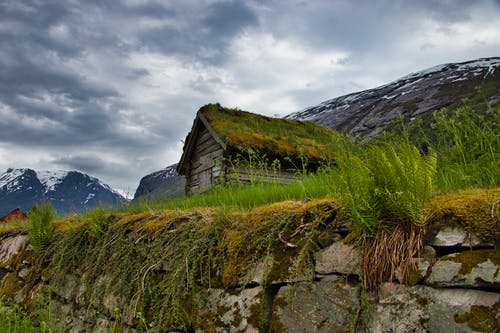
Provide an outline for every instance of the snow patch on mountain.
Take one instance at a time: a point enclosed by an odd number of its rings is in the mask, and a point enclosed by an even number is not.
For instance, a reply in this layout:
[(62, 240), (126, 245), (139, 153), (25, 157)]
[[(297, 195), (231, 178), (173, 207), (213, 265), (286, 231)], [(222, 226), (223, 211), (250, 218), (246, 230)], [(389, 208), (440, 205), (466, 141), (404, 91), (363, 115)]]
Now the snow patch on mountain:
[(24, 173), (28, 169), (8, 169), (6, 173), (0, 175), (0, 189), (2, 189), (6, 191), (13, 191), (19, 188), (20, 182), (23, 178)]
[(44, 187), (46, 193), (50, 191), (54, 191), (57, 185), (61, 183), (68, 174), (68, 171), (59, 170), (57, 171), (36, 171), (38, 178)]
[[(324, 101), (319, 104), (288, 115), (284, 118), (310, 121), (342, 132), (346, 132), (356, 135), (361, 134), (370, 137), (377, 135), (382, 127), (391, 123), (401, 115), (409, 119), (413, 117), (445, 107), (459, 103), (465, 99), (473, 97), (478, 93), (476, 88), (487, 84), (489, 93), (499, 79), (500, 57), (493, 57), (458, 63), (449, 63), (436, 66), (406, 75), (397, 80), (376, 88), (346, 95)], [(490, 103), (496, 103), (500, 98), (500, 92), (494, 92), (487, 97)]]

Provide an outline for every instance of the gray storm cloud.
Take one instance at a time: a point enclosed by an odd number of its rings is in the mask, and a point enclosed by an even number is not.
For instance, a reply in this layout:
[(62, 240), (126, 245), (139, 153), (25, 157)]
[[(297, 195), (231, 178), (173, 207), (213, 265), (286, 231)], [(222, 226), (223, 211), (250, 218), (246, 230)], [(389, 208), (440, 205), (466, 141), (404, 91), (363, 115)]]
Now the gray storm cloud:
[(258, 1), (87, 1), (7, 1), (0, 2), (0, 170), (10, 167), (31, 167), (37, 169), (76, 169), (100, 178), (114, 187), (134, 190), (142, 176), (176, 162), (181, 154), (182, 141), (189, 130), (196, 111), (203, 104), (215, 102), (269, 115), (285, 115), (330, 98), (382, 84), (413, 71), (441, 63), (498, 55), (500, 50), (500, 7), (498, 1)]

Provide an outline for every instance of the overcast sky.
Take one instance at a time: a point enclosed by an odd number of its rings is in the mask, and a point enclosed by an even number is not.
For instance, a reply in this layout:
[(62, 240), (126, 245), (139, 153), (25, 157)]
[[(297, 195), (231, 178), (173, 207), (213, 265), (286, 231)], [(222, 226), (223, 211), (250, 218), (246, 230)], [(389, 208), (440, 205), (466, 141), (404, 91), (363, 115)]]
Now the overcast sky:
[(213, 102), (271, 116), (283, 116), (338, 96), (385, 84), (409, 73), (439, 64), (500, 55), (500, 0), (357, 1), (351, 0), (268, 1), (262, 0), (240, 1), (190, 0), (166, 1), (129, 0), (117, 1), (83, 0), (52, 1), (0, 0), (0, 173), (11, 167), (29, 167), (39, 170), (78, 170), (99, 178), (113, 187), (133, 194), (141, 177), (178, 161), (182, 151), (182, 143), (200, 106)]

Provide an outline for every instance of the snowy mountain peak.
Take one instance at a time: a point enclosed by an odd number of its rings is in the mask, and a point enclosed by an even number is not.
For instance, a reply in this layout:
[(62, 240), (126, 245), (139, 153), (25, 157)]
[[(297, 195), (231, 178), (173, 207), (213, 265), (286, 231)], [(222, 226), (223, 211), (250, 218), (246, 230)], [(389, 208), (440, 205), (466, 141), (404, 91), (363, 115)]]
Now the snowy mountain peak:
[(472, 71), (476, 70), (476, 74), (479, 75), (486, 69), (486, 75), (490, 75), (495, 72), (500, 65), (500, 58), (496, 57), (490, 58), (482, 58), (475, 60), (465, 62), (461, 63), (450, 63), (438, 65), (421, 71), (415, 72), (401, 78), (396, 81), (404, 80), (421, 77), (439, 72), (448, 70), (457, 72), (464, 71)]
[(56, 185), (60, 184), (67, 175), (68, 171), (59, 170), (57, 171), (37, 171), (37, 175), (40, 181), (44, 187), (45, 189), (45, 193), (56, 190), (55, 189)]
[(56, 210), (60, 213), (66, 213), (85, 210), (96, 206), (100, 202), (104, 205), (108, 205), (113, 206), (120, 205), (126, 201), (122, 196), (98, 179), (87, 175), (77, 171), (37, 171), (30, 169), (8, 169), (6, 173), (0, 174), (0, 216), (4, 213), (16, 208), (20, 208), (26, 212), (33, 204), (46, 200), (50, 201)]
[(14, 169), (9, 167), (6, 172), (0, 175), (0, 190), (10, 191), (14, 191), (20, 189), (21, 182), (24, 178), (27, 171), (31, 171), (31, 169), (22, 168)]

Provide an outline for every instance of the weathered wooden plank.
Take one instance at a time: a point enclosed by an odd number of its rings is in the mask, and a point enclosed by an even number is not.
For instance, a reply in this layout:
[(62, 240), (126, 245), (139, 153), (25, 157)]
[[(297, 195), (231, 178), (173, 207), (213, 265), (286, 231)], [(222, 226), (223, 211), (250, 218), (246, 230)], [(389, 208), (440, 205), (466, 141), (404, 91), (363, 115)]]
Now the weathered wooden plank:
[(198, 117), (205, 126), (205, 127), (211, 134), (220, 146), (221, 146), (225, 151), (227, 147), (226, 145), (220, 138), (217, 134), (212, 128), (210, 124), (203, 114), (200, 112), (198, 112), (197, 115)]
[(194, 154), (202, 155), (207, 154), (209, 154), (216, 151), (221, 150), (220, 146), (217, 144), (213, 142), (203, 142), (205, 143), (200, 143), (200, 146), (195, 149)]
[(209, 144), (216, 146), (217, 146), (218, 149), (222, 149), (221, 148), (214, 139), (210, 136), (209, 136), (205, 138), (199, 138), (201, 139), (197, 141), (197, 145), (196, 145), (195, 149), (199, 149), (201, 146)]
[(209, 156), (214, 159), (216, 158), (220, 160), (223, 152), (220, 151), (220, 149), (214, 149), (216, 148), (212, 146), (202, 151), (195, 151), (193, 154), (193, 156), (192, 161), (196, 161), (204, 157), (205, 156)]
[(213, 141), (217, 143), (209, 131), (205, 128), (201, 129), (203, 130), (200, 130), (199, 136), (197, 140), (198, 142), (202, 142), (208, 140), (208, 139), (212, 139)]
[(223, 163), (221, 157), (223, 153), (223, 151), (219, 150), (212, 153), (201, 156), (196, 156), (196, 158), (191, 168), (190, 172), (194, 173), (198, 173), (203, 171), (209, 168), (218, 167), (220, 167)]
[(250, 169), (242, 167), (227, 167), (227, 174), (245, 175), (250, 176), (257, 176), (272, 177), (283, 178), (296, 179), (302, 177), (300, 174), (291, 172), (281, 171), (270, 170), (254, 169)]
[(228, 179), (230, 179), (231, 183), (241, 183), (262, 182), (273, 183), (284, 184), (288, 184), (294, 181), (296, 179), (288, 178), (267, 177), (261, 176), (232, 176)]

